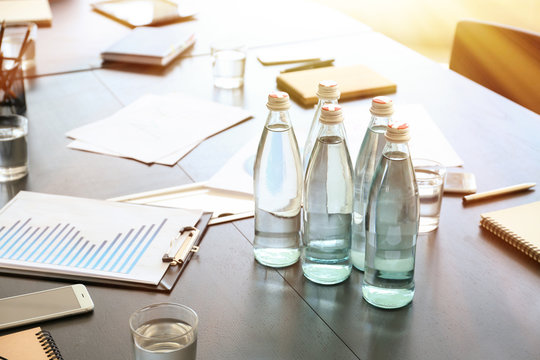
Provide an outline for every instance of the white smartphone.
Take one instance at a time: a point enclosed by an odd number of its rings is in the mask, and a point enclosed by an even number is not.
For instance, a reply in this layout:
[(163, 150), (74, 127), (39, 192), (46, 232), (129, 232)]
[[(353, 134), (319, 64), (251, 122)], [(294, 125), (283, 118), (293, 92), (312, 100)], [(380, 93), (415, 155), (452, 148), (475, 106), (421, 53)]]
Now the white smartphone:
[(74, 284), (76, 285), (67, 286), (26, 294), (0, 299), (0, 329), (4, 329), (47, 320), (82, 313), (92, 311), (94, 307), (92, 300), (85, 286), (81, 284)]

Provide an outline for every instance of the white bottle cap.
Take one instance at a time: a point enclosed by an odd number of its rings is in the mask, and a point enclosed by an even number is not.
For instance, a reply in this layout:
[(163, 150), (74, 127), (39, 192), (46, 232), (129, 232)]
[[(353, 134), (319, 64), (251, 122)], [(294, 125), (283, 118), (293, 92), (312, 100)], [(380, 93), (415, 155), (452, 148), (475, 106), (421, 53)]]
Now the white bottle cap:
[(370, 109), (371, 114), (375, 116), (388, 117), (392, 115), (394, 111), (393, 106), (393, 101), (389, 97), (383, 96), (379, 96), (372, 99), (372, 105)]
[(389, 142), (398, 143), (405, 143), (410, 140), (409, 127), (408, 123), (402, 122), (396, 122), (389, 125), (386, 130), (385, 137)]
[(273, 91), (275, 92), (271, 92), (268, 96), (267, 108), (272, 111), (287, 111), (290, 107), (289, 95), (285, 92)]
[(326, 104), (322, 107), (321, 111), (320, 122), (326, 124), (338, 124), (342, 122), (343, 120), (342, 109), (340, 105), (334, 104)]
[(318, 88), (317, 97), (321, 99), (330, 99), (335, 100), (339, 99), (340, 95), (340, 93), (338, 85), (336, 81), (332, 80), (324, 80), (319, 82)]

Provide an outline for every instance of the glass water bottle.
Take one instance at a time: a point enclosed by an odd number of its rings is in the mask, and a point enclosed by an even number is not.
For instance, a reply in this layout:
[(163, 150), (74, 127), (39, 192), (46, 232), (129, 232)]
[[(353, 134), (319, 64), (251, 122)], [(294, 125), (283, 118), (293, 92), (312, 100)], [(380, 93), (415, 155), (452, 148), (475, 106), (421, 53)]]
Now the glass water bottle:
[(337, 104), (340, 94), (337, 82), (330, 80), (324, 80), (319, 83), (317, 92), (318, 102), (312, 122), (309, 133), (306, 140), (303, 152), (303, 170), (305, 175), (308, 164), (310, 158), (320, 130), (320, 124), (319, 120), (321, 113), (322, 106), (325, 104)]
[(390, 124), (385, 135), (387, 142), (375, 173), (369, 196), (366, 217), (367, 240), (364, 275), (362, 289), (364, 300), (377, 307), (389, 309), (403, 307), (412, 301), (414, 294), (414, 281), (415, 253), (419, 222), (419, 201), (418, 192), (408, 146), (409, 134), (408, 124)]
[(354, 176), (354, 191), (353, 214), (351, 231), (352, 235), (351, 260), (353, 265), (359, 270), (363, 271), (364, 267), (366, 240), (365, 225), (364, 221), (370, 188), (375, 170), (386, 142), (384, 137), (388, 124), (390, 123), (393, 112), (393, 104), (391, 99), (387, 97), (382, 96), (373, 98), (370, 110), (372, 115), (356, 160)]
[(311, 281), (322, 284), (334, 284), (342, 282), (349, 277), (352, 267), (350, 260), (350, 232), (352, 208), (352, 165), (347, 148), (341, 107), (337, 105), (327, 104), (323, 106), (320, 119), (321, 127), (305, 177), (304, 190), (304, 215), (302, 265), (304, 275)]
[(258, 148), (254, 168), (255, 229), (254, 248), (255, 259), (262, 264), (271, 267), (283, 267), (293, 264), (298, 261), (300, 254), (300, 236), (302, 185), (302, 168), (300, 155), (297, 142), (288, 113), (290, 106), (288, 94), (283, 92), (274, 92), (269, 94), (267, 106), (269, 112)]

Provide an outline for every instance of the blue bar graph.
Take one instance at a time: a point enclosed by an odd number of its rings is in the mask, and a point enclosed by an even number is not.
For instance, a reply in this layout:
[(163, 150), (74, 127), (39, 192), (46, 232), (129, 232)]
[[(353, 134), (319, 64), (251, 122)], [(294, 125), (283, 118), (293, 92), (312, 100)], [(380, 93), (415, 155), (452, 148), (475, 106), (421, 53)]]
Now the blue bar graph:
[(0, 225), (0, 260), (4, 259), (21, 262), (46, 264), (63, 267), (98, 270), (97, 271), (129, 274), (133, 269), (161, 230), (167, 219), (163, 219), (156, 223), (142, 225), (125, 229), (125, 231), (104, 239), (88, 239), (74, 224), (66, 223), (50, 224), (46, 225), (33, 223), (33, 218), (16, 219), (12, 224)]

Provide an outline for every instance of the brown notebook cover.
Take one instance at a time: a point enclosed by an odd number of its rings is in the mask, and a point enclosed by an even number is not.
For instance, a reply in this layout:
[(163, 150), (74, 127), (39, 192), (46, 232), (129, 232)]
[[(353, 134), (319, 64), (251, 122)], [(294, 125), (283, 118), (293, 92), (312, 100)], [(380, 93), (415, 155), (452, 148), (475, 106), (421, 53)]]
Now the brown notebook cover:
[(0, 358), (4, 358), (10, 360), (59, 360), (63, 359), (52, 337), (48, 331), (43, 331), (38, 327), (9, 334), (8, 335), (0, 336)]
[(481, 226), (512, 245), (534, 259), (540, 262), (540, 201), (528, 204), (482, 214), (481, 215)]
[(318, 83), (323, 80), (335, 80), (339, 85), (341, 95), (339, 100), (377, 96), (396, 92), (397, 87), (395, 83), (385, 78), (376, 72), (362, 65), (355, 65), (351, 66), (327, 67), (279, 74), (277, 78), (277, 85), (280, 90), (288, 92), (290, 96), (304, 106), (315, 105), (318, 101), (316, 94), (318, 87)]

